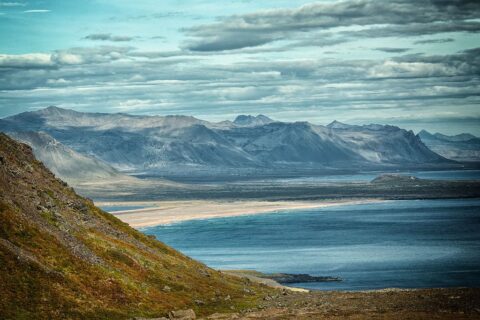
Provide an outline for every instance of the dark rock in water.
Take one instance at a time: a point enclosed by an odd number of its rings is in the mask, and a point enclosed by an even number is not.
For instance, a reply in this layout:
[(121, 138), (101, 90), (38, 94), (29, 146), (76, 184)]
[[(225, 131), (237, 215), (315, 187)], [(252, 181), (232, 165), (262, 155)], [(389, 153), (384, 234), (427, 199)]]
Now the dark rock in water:
[(322, 276), (313, 276), (306, 274), (287, 274), (281, 273), (277, 274), (269, 274), (265, 276), (281, 284), (301, 283), (312, 282), (329, 282), (342, 281), (342, 279), (338, 277)]

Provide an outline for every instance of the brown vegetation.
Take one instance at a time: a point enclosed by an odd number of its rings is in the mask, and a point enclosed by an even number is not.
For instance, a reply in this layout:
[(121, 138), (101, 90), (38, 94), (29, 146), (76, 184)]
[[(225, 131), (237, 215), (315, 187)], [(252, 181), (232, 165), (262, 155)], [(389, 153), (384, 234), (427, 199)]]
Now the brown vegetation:
[(240, 310), (257, 304), (260, 297), (273, 290), (263, 286), (253, 284), (245, 280), (225, 275), (187, 257), (167, 246), (135, 230), (111, 215), (95, 207), (91, 201), (79, 196), (63, 182), (59, 180), (38, 161), (34, 157), (29, 147), (14, 141), (0, 133), (0, 319), (60, 319), (77, 318), (100, 319), (123, 319), (135, 316), (154, 317), (163, 316), (173, 309), (193, 308), (199, 315), (222, 311)]

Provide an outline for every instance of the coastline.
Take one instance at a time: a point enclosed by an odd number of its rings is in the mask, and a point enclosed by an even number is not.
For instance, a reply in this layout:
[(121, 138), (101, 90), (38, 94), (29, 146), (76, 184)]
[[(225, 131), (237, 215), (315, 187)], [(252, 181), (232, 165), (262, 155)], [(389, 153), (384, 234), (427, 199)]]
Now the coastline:
[(99, 202), (95, 203), (96, 206), (104, 207), (107, 206), (144, 206), (145, 208), (130, 210), (115, 211), (110, 212), (115, 216), (132, 227), (137, 228), (157, 226), (193, 220), (230, 217), (280, 212), (278, 211), (309, 209), (346, 205), (350, 205), (370, 203), (388, 201), (380, 199), (344, 199), (342, 200), (297, 201), (223, 201), (205, 200), (171, 201)]

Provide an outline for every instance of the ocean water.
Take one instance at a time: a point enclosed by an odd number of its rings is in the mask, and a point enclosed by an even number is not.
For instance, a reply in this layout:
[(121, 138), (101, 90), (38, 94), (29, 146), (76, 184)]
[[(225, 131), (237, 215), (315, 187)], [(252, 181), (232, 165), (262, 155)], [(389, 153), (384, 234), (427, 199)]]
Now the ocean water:
[(360, 290), (386, 288), (450, 287), (455, 286), (480, 287), (480, 199), (466, 200), (413, 200), (342, 206), (309, 210), (284, 211), (278, 213), (192, 221), (142, 229), (145, 233), (154, 235), (160, 240), (214, 268), (225, 269), (250, 269), (265, 272), (304, 273), (320, 276), (337, 276), (343, 278), (343, 282), (317, 283), (299, 283), (294, 286), (315, 289), (344, 290)]
[(279, 182), (292, 184), (313, 183), (333, 183), (356, 182), (368, 182), (383, 174), (396, 174), (412, 176), (423, 179), (440, 180), (480, 180), (480, 170), (443, 170), (441, 171), (399, 171), (389, 172), (385, 171), (350, 174), (328, 175), (324, 175), (307, 177), (276, 179), (275, 180)]

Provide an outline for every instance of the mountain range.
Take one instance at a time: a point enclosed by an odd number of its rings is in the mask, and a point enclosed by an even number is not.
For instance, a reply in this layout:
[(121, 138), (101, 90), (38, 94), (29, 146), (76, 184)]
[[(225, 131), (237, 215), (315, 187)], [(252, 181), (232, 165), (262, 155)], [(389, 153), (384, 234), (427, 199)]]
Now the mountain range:
[(462, 134), (450, 136), (438, 133), (433, 134), (423, 129), (418, 135), (421, 139), (431, 150), (444, 157), (450, 159), (463, 162), (476, 162), (480, 161), (480, 138), (470, 134)]
[[(61, 172), (60, 168), (71, 168), (69, 161), (82, 162), (85, 168), (98, 162), (102, 172), (92, 173), (101, 176), (115, 175), (120, 173), (162, 175), (181, 172), (186, 174), (201, 171), (212, 175), (220, 171), (241, 172), (248, 169), (286, 171), (301, 168), (323, 169), (362, 168), (377, 169), (382, 168), (451, 165), (451, 161), (429, 149), (414, 132), (388, 125), (349, 125), (335, 121), (326, 126), (317, 125), (307, 122), (278, 122), (263, 115), (255, 116), (239, 115), (234, 121), (210, 122), (187, 116), (143, 116), (124, 114), (84, 113), (56, 107), (50, 107), (36, 111), (22, 113), (0, 120), (0, 130), (9, 133), (33, 146), (40, 159), (47, 159), (43, 145), (56, 145), (64, 156), (45, 161), (54, 171)], [(33, 133), (24, 132), (36, 132), (41, 138), (32, 138)]]

